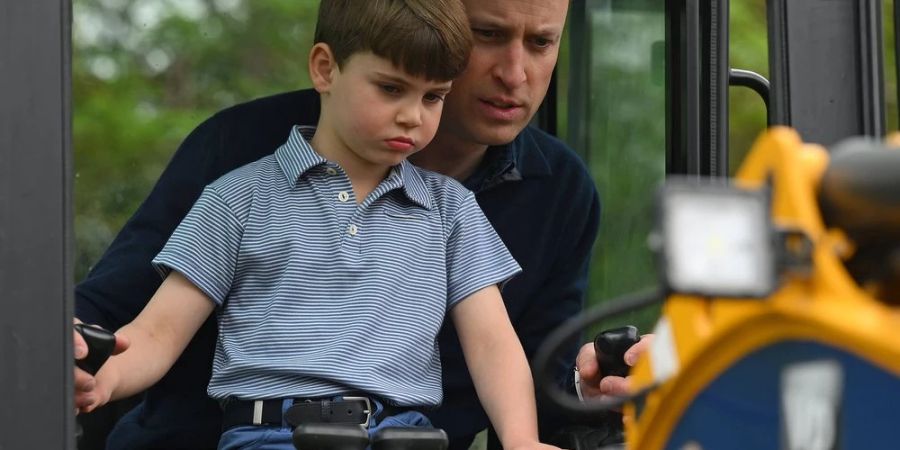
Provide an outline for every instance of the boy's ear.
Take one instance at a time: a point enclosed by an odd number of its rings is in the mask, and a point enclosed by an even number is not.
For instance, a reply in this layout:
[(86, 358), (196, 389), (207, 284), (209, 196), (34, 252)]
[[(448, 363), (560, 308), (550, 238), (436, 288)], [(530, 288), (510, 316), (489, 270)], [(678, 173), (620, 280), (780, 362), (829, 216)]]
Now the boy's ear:
[(332, 51), (328, 45), (320, 42), (315, 44), (310, 51), (309, 58), (309, 75), (314, 88), (321, 94), (325, 94), (329, 91), (332, 84), (335, 71), (338, 70), (336, 61)]

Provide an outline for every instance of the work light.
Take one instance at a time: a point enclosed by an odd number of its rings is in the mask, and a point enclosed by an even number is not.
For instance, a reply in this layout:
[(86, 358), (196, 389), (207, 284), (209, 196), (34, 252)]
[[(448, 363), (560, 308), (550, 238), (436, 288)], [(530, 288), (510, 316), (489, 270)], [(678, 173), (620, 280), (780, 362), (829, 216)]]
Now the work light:
[(655, 232), (651, 236), (650, 243), (659, 256), (661, 276), (667, 288), (674, 292), (714, 297), (765, 297), (775, 289), (777, 279), (773, 236), (774, 232), (770, 219), (768, 191), (742, 189), (721, 181), (674, 179), (666, 182), (659, 197), (659, 217)]

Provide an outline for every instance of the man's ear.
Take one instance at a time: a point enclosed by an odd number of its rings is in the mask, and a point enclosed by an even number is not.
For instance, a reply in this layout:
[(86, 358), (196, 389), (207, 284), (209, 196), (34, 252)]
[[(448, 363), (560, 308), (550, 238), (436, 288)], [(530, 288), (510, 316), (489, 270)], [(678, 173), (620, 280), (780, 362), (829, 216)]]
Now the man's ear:
[(309, 58), (309, 75), (314, 88), (321, 94), (325, 94), (329, 91), (333, 81), (334, 74), (338, 69), (336, 60), (332, 51), (328, 45), (320, 42), (315, 44), (310, 51)]

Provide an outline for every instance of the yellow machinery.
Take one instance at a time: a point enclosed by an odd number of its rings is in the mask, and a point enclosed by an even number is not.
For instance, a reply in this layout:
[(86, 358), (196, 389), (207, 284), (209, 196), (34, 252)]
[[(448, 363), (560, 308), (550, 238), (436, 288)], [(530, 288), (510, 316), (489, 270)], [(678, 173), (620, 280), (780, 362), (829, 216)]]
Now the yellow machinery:
[[(822, 186), (830, 155), (821, 147), (802, 143), (796, 133), (786, 128), (774, 128), (762, 136), (738, 173), (736, 184), (747, 189), (771, 188), (771, 220), (778, 229), (793, 231), (782, 240), (788, 257), (809, 258), (808, 263), (782, 271), (780, 287), (763, 299), (712, 298), (674, 293), (667, 298), (652, 348), (632, 369), (632, 388), (649, 391), (625, 406), (626, 443), (632, 449), (769, 448), (807, 449), (900, 448), (895, 430), (900, 418), (900, 313), (898, 292), (890, 288), (899, 275), (897, 258), (900, 203), (900, 172), (895, 172), (893, 191), (858, 196), (849, 183), (866, 182), (871, 173), (853, 173), (859, 180), (846, 180), (837, 172)], [(881, 265), (885, 276), (855, 281), (846, 264), (860, 249), (850, 234), (855, 233), (887, 258), (868, 265)], [(880, 163), (865, 170), (900, 170), (900, 152), (871, 148), (848, 152), (872, 152)], [(819, 204), (840, 208), (839, 201), (848, 205), (835, 213), (834, 222), (849, 224), (850, 231), (826, 225)]]
[[(792, 129), (776, 126), (762, 135), (732, 182), (679, 183), (662, 189), (659, 228), (651, 242), (659, 256), (665, 303), (650, 346), (630, 371), (633, 396), (624, 404), (625, 448), (639, 450), (674, 449), (900, 449), (900, 323), (900, 152), (873, 140), (850, 140), (835, 146), (831, 153), (816, 145), (804, 144)], [(551, 341), (559, 344), (591, 321), (650, 303), (650, 296), (600, 308), (571, 323)], [(605, 403), (579, 403), (551, 392), (567, 410), (595, 413), (611, 406)]]

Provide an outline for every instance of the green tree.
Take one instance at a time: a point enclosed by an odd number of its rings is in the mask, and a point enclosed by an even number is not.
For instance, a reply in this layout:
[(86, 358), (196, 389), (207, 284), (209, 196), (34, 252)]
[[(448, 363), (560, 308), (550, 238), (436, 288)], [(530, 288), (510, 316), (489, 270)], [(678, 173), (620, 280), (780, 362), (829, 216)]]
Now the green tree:
[(75, 170), (76, 279), (81, 279), (147, 194), (181, 140), (208, 115), (222, 108), (257, 97), (309, 86), (306, 64), (308, 48), (311, 44), (318, 2), (289, 0), (74, 0), (73, 81)]

